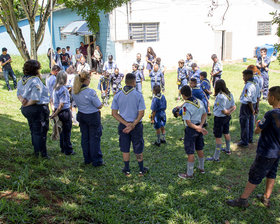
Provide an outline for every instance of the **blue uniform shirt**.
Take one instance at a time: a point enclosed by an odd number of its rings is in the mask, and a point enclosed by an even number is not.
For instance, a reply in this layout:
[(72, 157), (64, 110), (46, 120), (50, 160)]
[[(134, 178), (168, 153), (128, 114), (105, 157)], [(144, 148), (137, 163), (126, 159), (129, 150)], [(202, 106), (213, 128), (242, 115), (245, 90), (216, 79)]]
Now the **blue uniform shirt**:
[(195, 78), (197, 81), (197, 87), (200, 87), (200, 75), (201, 71), (198, 69), (199, 70), (194, 71), (196, 72), (192, 71), (191, 76), (191, 78)]
[(202, 101), (205, 107), (206, 109), (208, 105), (206, 97), (202, 89), (198, 87), (194, 87), (193, 89), (192, 87), (192, 96)]
[(191, 67), (193, 63), (192, 59), (188, 60), (185, 60), (185, 62), (184, 66), (187, 71), (187, 73), (189, 76), (192, 70), (192, 67)]
[(135, 62), (135, 64), (138, 64), (139, 66), (139, 70), (144, 70), (144, 62), (141, 60), (138, 61), (137, 59)]
[(256, 91), (256, 87), (253, 81), (252, 80), (248, 80), (250, 81), (247, 81), (240, 97), (240, 102), (243, 104), (248, 104), (248, 102), (249, 102), (253, 103), (253, 99), (256, 95), (257, 94)]
[(145, 110), (146, 109), (144, 100), (143, 95), (134, 88), (126, 86), (114, 96), (113, 101), (111, 107), (112, 110), (118, 110), (120, 115), (125, 121), (130, 122), (134, 122), (138, 116), (139, 111)]
[(190, 120), (193, 124), (200, 124), (201, 122), (201, 118), (204, 113), (206, 113), (206, 111), (202, 101), (194, 97), (192, 97), (185, 101), (185, 103), (182, 108), (182, 113), (183, 113), (182, 117), (186, 127), (187, 125), (187, 124), (186, 120)]
[(215, 76), (221, 76), (222, 74), (223, 66), (221, 62), (219, 61), (215, 62), (217, 63), (213, 63), (212, 72), (214, 73), (218, 73), (216, 72), (222, 71), (217, 75)]
[(177, 72), (177, 79), (181, 81), (182, 82), (184, 80), (188, 81), (187, 80), (188, 76), (188, 72), (186, 68), (183, 67), (183, 68), (178, 67)]
[(152, 100), (151, 106), (151, 110), (157, 114), (165, 111), (167, 106), (166, 99), (164, 95), (160, 94), (156, 95), (155, 95)]
[(226, 115), (222, 113), (222, 111), (230, 109), (231, 107), (235, 106), (235, 102), (232, 94), (230, 92), (230, 96), (222, 92), (216, 96), (216, 97), (213, 109), (214, 116), (219, 117), (225, 117)]
[(46, 80), (46, 85), (48, 89), (50, 95), (50, 99), (53, 99), (53, 89), (56, 82), (56, 76), (51, 74)]
[(163, 73), (159, 70), (157, 72), (153, 71), (152, 70), (149, 76), (151, 77), (151, 82), (153, 82), (158, 85), (160, 85), (162, 82), (164, 85), (164, 77)]
[(259, 126), (262, 130), (259, 139), (257, 149), (257, 154), (268, 158), (278, 158), (280, 155), (280, 125), (279, 127), (280, 121), (280, 110), (278, 107), (277, 109), (273, 109), (265, 113), (264, 117), (260, 123)]
[[(264, 59), (264, 63), (267, 64), (267, 68), (269, 68), (270, 63), (270, 59), (267, 55)], [(267, 76), (268, 75), (268, 71), (264, 70), (266, 69), (261, 67), (260, 70), (262, 76)], [(261, 56), (260, 55), (257, 59), (257, 64), (258, 62), (261, 66), (262, 60)]]
[(67, 90), (66, 86), (63, 86), (58, 89), (59, 90), (54, 90), (53, 93), (53, 98), (54, 108), (57, 109), (60, 103), (64, 103), (62, 110), (67, 109), (71, 108), (70, 107), (70, 95), (68, 89)]
[(89, 114), (94, 113), (99, 111), (98, 106), (99, 108), (102, 104), (99, 99), (97, 95), (95, 90), (85, 87), (81, 89), (81, 91), (77, 94), (72, 94), (74, 100), (78, 108), (79, 112), (81, 112), (85, 114)]
[(136, 77), (136, 83), (140, 83), (142, 80), (143, 79), (142, 74), (140, 71), (141, 70), (135, 70), (137, 71), (132, 71), (132, 75), (133, 73)]
[(253, 81), (255, 85), (256, 89), (256, 94), (253, 99), (253, 103), (257, 103), (257, 99), (261, 97), (260, 87), (259, 82), (260, 82), (258, 76), (256, 75), (253, 76)]
[(47, 87), (43, 84), (39, 77), (35, 76), (25, 76), (18, 82), (18, 86), (17, 95), (21, 95), (24, 98), (29, 101), (30, 100), (39, 101), (35, 104), (41, 105), (42, 104), (48, 104), (50, 99), (49, 96)]
[(107, 86), (109, 90), (110, 89), (110, 85), (109, 81), (110, 83), (110, 78), (108, 77), (104, 77), (104, 75), (101, 75), (100, 78), (97, 89), (101, 91), (101, 86), (102, 88), (102, 89), (104, 92), (107, 88)]
[(104, 65), (104, 66), (103, 70), (107, 71), (109, 74), (113, 74), (115, 69), (116, 67), (117, 69), (117, 65), (113, 60), (111, 63), (108, 61), (106, 61)]
[(211, 87), (209, 80), (205, 78), (205, 79), (202, 80), (200, 84), (201, 89), (203, 90), (209, 100), (210, 95), (204, 90), (206, 90), (210, 91)]

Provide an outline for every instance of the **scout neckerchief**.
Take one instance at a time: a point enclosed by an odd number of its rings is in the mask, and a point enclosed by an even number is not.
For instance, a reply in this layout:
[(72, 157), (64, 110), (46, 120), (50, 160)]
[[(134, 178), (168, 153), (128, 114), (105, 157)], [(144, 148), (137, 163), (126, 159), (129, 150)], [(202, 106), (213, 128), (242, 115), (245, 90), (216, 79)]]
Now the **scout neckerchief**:
[(187, 100), (185, 100), (185, 103), (187, 103), (191, 104), (196, 107), (199, 108), (200, 108), (200, 103), (195, 97), (191, 97)]
[(160, 93), (157, 94), (153, 97), (160, 99), (162, 98), (162, 94)]
[(38, 76), (36, 76), (24, 75), (22, 79), (22, 84), (24, 85), (30, 80), (36, 77)]
[(220, 93), (224, 95), (225, 95), (230, 102), (231, 100), (231, 96), (230, 96), (223, 92)]
[(88, 88), (88, 86), (84, 84), (83, 83), (79, 92), (81, 92), (86, 89)]
[(122, 92), (126, 95), (127, 95), (135, 89), (134, 87), (130, 86), (125, 86), (122, 90)]

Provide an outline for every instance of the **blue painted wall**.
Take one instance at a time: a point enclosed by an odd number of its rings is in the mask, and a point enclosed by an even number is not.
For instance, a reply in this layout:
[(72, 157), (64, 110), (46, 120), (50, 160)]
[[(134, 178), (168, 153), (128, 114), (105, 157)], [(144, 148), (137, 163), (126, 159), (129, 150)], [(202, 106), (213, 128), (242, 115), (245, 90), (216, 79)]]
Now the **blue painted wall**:
[[(63, 27), (74, 21), (82, 20), (82, 17), (68, 9), (61, 9), (53, 13), (53, 45), (54, 49), (58, 47), (64, 48), (62, 47), (70, 46), (72, 53), (75, 53), (75, 49), (79, 47), (81, 41), (85, 41), (83, 36), (67, 35), (65, 39), (61, 39), (60, 31), (60, 27)], [(99, 45), (103, 54), (103, 60), (106, 62), (108, 55), (112, 54), (115, 59), (115, 45), (113, 41), (111, 41), (110, 34), (110, 22), (108, 14), (100, 13), (100, 17), (99, 32), (96, 33), (96, 44)], [(7, 47), (9, 54), (16, 55), (20, 55), (16, 47), (10, 38), (4, 26), (0, 26), (0, 48)], [(46, 26), (44, 40), (38, 51), (38, 54), (46, 54), (48, 49), (51, 45), (50, 22), (50, 18)], [(30, 48), (30, 36), (29, 25), (28, 20), (23, 20), (18, 22), (21, 28), (28, 48)], [(36, 19), (37, 22), (39, 20), (39, 16)]]

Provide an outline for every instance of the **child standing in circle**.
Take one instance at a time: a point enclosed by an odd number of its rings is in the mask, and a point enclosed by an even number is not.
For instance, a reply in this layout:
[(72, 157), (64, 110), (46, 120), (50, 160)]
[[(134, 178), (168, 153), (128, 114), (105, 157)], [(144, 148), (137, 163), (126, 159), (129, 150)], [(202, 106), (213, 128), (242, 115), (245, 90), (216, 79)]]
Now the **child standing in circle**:
[(156, 129), (157, 139), (154, 144), (159, 147), (161, 144), (161, 143), (165, 144), (166, 142), (166, 133), (165, 129), (166, 119), (166, 114), (165, 112), (167, 105), (165, 97), (162, 93), (161, 95), (161, 88), (159, 85), (155, 85), (153, 88), (153, 95), (154, 95), (151, 106), (152, 114), (151, 121), (153, 125), (154, 123), (154, 128)]
[(152, 48), (153, 47), (148, 47), (146, 56), (146, 60), (147, 64), (146, 68), (149, 72), (150, 75), (152, 68), (153, 70), (153, 64), (155, 63), (156, 59), (156, 55)]

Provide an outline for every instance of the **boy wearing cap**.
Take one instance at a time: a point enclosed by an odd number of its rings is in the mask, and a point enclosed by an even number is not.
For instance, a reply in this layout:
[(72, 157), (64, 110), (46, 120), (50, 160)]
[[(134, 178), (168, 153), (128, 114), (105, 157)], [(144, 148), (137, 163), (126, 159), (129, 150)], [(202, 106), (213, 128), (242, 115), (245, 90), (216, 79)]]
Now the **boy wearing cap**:
[(16, 77), (11, 66), (12, 59), (11, 58), (9, 54), (7, 54), (7, 48), (3, 47), (5, 48), (2, 48), (2, 54), (0, 56), (0, 64), (2, 67), (3, 73), (7, 87), (9, 91), (13, 91), (12, 90), (9, 83), (9, 75), (12, 78), (14, 86), (14, 89), (18, 88), (17, 87), (17, 82)]
[(114, 96), (111, 108), (112, 110), (112, 115), (119, 123), (118, 129), (119, 137), (119, 143), (120, 149), (123, 155), (124, 167), (122, 171), (126, 176), (130, 176), (130, 170), (129, 166), (130, 156), (130, 146), (132, 142), (134, 152), (136, 156), (140, 170), (138, 175), (142, 176), (148, 172), (148, 168), (144, 167), (143, 162), (144, 139), (143, 138), (143, 127), (142, 120), (146, 108), (144, 100), (143, 95), (135, 89), (136, 83), (136, 78), (134, 74), (128, 73), (125, 78), (125, 82), (126, 86)]

